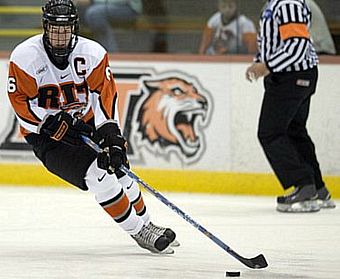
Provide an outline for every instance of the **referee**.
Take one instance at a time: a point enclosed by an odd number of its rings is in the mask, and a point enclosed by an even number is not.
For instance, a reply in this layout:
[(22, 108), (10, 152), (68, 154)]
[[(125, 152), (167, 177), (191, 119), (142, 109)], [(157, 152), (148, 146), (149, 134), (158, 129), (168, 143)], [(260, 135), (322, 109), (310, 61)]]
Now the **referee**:
[(258, 137), (269, 162), (284, 190), (294, 186), (294, 192), (277, 198), (277, 210), (281, 212), (316, 212), (323, 208), (334, 208), (335, 205), (323, 181), (316, 155), (314, 145), (306, 129), (306, 123), (308, 118), (311, 98), (315, 91), (318, 77), (318, 58), (311, 40), (309, 30), (312, 15), (304, 0), (268, 0), (264, 8), (260, 22), (260, 31), (258, 35), (258, 51), (253, 64), (246, 70), (246, 77), (250, 82), (263, 76), (265, 91), (260, 116), (258, 130)]

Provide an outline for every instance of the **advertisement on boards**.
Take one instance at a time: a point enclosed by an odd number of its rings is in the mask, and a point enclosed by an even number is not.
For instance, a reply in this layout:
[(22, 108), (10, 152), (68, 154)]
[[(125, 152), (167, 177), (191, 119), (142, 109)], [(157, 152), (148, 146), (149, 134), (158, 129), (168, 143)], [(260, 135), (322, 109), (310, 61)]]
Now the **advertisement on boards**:
[[(149, 62), (137, 63), (121, 61), (117, 62), (111, 61), (111, 68), (116, 81), (119, 94), (119, 112), (120, 124), (124, 135), (128, 142), (128, 155), (132, 165), (140, 167), (174, 169), (211, 169), (224, 170), (228, 165), (229, 147), (229, 134), (228, 81), (227, 77), (228, 67), (218, 64), (179, 63), (167, 62)], [(3, 77), (7, 77), (7, 61), (1, 59), (1, 92), (1, 103), (4, 121), (0, 123), (0, 155), (3, 160), (9, 159), (13, 160), (26, 161), (35, 160), (30, 146), (26, 144), (19, 132), (19, 127), (6, 95), (6, 81)], [(222, 74), (207, 78), (214, 70)], [(218, 139), (216, 135), (222, 135), (223, 143)], [(210, 155), (217, 152), (215, 156)], [(221, 109), (216, 110), (220, 105)]]

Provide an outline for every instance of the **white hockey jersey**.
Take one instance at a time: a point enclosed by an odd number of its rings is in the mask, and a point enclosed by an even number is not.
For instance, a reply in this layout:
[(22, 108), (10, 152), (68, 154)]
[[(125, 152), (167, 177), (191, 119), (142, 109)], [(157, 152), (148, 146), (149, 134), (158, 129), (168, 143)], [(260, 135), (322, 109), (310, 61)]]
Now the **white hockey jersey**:
[(116, 86), (109, 65), (109, 59), (105, 49), (95, 42), (86, 38), (80, 37), (76, 46), (68, 58), (69, 64), (65, 70), (58, 69), (50, 60), (44, 48), (41, 34), (28, 39), (16, 47), (12, 53), (10, 59), (8, 82), (8, 95), (21, 127), (21, 132), (24, 136), (30, 133), (38, 133), (38, 126), (47, 114), (54, 114), (58, 112), (62, 106), (68, 106), (74, 103), (85, 103), (86, 107), (82, 113), (81, 118), (86, 121), (94, 117), (96, 127), (109, 119), (114, 119), (118, 122), (117, 99)]

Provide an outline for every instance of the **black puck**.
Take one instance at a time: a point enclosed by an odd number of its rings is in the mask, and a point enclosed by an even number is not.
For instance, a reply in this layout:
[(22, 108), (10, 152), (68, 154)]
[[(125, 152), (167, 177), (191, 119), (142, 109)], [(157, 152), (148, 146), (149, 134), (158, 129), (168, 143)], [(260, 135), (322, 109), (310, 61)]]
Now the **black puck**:
[(239, 277), (241, 273), (242, 272), (236, 271), (238, 272), (229, 272), (227, 270), (225, 276), (228, 277)]

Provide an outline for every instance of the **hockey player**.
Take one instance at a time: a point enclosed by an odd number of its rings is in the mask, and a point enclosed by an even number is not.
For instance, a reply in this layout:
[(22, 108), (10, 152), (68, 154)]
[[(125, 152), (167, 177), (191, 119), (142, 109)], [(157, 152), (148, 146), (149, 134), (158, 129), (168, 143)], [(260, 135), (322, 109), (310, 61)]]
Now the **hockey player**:
[[(78, 14), (72, 0), (49, 0), (43, 8), (42, 22), (44, 33), (28, 39), (16, 47), (10, 57), (8, 84), (8, 95), (19, 122), (21, 131), (27, 142), (31, 145), (36, 156), (50, 172), (62, 178), (82, 190), (88, 190), (94, 194), (97, 202), (113, 219), (125, 231), (142, 247), (156, 253), (174, 253), (169, 244), (178, 245), (175, 233), (170, 229), (157, 226), (152, 223), (137, 183), (118, 169), (123, 164), (130, 167), (126, 156), (126, 142), (121, 133), (118, 120), (117, 101), (118, 96), (114, 79), (110, 70), (108, 54), (99, 44), (91, 40), (78, 36)], [(80, 135), (91, 137), (103, 150), (98, 155), (82, 142)]]

